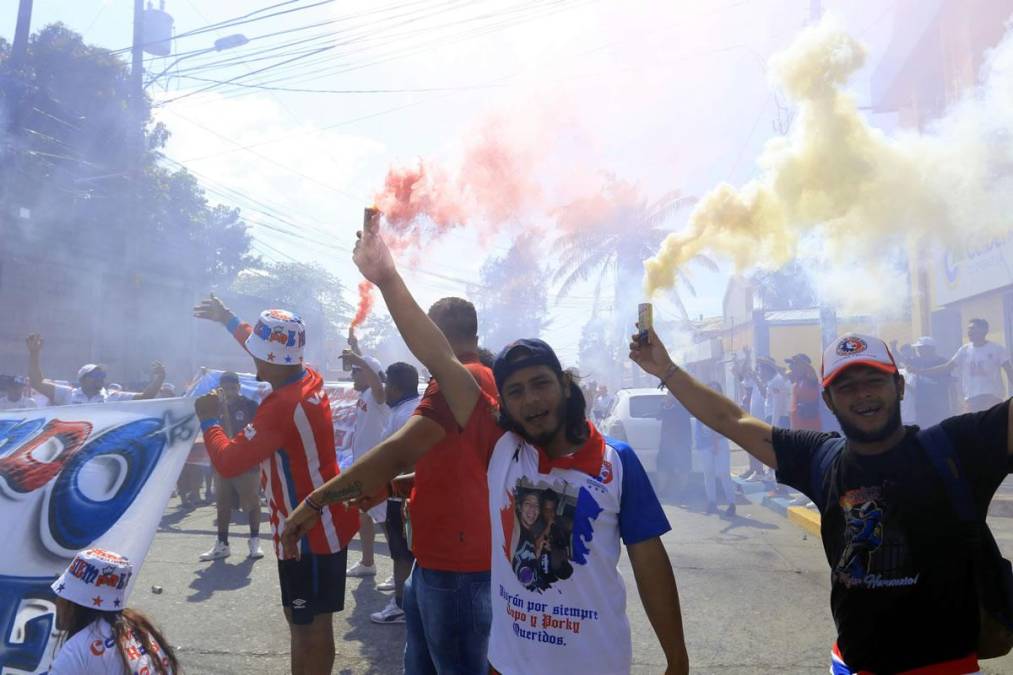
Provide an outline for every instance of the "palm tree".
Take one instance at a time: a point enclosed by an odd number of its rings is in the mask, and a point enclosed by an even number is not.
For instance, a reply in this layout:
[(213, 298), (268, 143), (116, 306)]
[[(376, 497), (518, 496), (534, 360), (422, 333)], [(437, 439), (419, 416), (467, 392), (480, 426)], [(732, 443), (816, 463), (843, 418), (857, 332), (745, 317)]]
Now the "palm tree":
[(785, 310), (817, 307), (819, 303), (818, 296), (813, 288), (808, 275), (798, 260), (791, 260), (780, 268), (775, 270), (760, 269), (751, 274), (749, 278), (764, 308), (772, 310)]
[[(676, 191), (668, 193), (653, 202), (648, 202), (633, 185), (610, 176), (600, 193), (574, 202), (556, 211), (557, 223), (565, 233), (555, 242), (559, 252), (559, 263), (554, 274), (554, 281), (560, 283), (557, 300), (563, 298), (576, 283), (595, 278), (594, 309), (596, 314), (605, 279), (613, 278), (617, 311), (627, 299), (633, 304), (639, 296), (643, 274), (643, 261), (657, 252), (663, 240), (671, 231), (662, 226), (678, 210), (694, 202), (695, 198), (685, 196)], [(690, 318), (678, 290), (673, 290), (671, 299), (678, 309), (681, 321), (688, 323)], [(696, 295), (687, 271), (679, 269), (679, 280), (691, 294)], [(712, 271), (719, 270), (713, 260), (701, 255), (692, 260)]]

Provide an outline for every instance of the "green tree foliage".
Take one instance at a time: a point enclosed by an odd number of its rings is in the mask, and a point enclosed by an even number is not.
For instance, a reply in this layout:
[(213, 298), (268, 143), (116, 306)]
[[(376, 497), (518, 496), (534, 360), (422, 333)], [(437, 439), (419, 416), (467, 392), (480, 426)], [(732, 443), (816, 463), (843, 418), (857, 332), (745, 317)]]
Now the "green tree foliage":
[[(5, 171), (0, 174), (0, 207), (4, 216), (15, 216), (27, 209), (31, 216), (19, 221), (25, 253), (90, 259), (99, 264), (110, 263), (125, 272), (174, 277), (198, 288), (227, 286), (241, 269), (257, 261), (250, 253), (251, 240), (237, 209), (210, 204), (197, 180), (185, 170), (165, 168), (160, 152), (170, 133), (164, 126), (152, 123), (148, 97), (132, 103), (128, 65), (119, 56), (84, 43), (80, 35), (54, 23), (31, 36), (25, 61), (17, 70), (9, 66), (9, 44), (0, 42), (0, 113), (8, 132), (0, 144)], [(144, 127), (143, 148), (139, 132)]]
[(763, 307), (770, 310), (784, 310), (808, 308), (818, 306), (819, 300), (808, 275), (798, 261), (793, 260), (776, 270), (757, 270), (748, 277), (754, 287)]
[(293, 262), (279, 262), (245, 270), (239, 274), (232, 286), (232, 291), (269, 300), (277, 307), (287, 309), (306, 316), (320, 316), (326, 323), (327, 331), (336, 335), (339, 331), (346, 330), (354, 308), (343, 299), (343, 289), (340, 279), (317, 264)]

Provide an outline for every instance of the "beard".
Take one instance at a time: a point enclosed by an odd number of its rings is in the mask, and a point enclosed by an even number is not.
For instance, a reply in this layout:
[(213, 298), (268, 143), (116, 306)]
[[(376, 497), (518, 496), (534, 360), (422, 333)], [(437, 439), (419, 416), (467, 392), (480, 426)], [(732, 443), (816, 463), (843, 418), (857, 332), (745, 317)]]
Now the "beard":
[(524, 440), (533, 445), (543, 447), (549, 444), (559, 433), (564, 428), (566, 419), (566, 400), (565, 398), (560, 401), (555, 412), (557, 423), (553, 429), (536, 435), (529, 434), (522, 423), (516, 423), (517, 432)]
[(835, 417), (841, 427), (842, 432), (847, 439), (863, 443), (873, 443), (882, 441), (890, 437), (902, 425), (901, 414), (901, 403), (898, 398), (887, 421), (879, 430), (867, 431), (859, 429), (842, 418), (837, 412), (833, 411)]

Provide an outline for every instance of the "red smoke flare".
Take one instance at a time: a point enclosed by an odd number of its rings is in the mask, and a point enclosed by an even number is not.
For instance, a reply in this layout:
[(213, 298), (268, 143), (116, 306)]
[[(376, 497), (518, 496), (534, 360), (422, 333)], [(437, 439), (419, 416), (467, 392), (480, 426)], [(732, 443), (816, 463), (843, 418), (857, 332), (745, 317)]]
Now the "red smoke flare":
[(363, 323), (371, 311), (373, 305), (374, 299), (372, 294), (373, 284), (363, 279), (358, 285), (359, 302), (356, 313), (351, 324), (351, 328), (357, 328)]

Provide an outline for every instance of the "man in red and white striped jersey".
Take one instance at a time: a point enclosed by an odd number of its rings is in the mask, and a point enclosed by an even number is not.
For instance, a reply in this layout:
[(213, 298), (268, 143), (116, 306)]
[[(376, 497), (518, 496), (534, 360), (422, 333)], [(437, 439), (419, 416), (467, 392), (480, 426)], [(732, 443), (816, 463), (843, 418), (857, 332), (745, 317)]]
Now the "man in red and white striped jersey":
[(273, 309), (262, 312), (255, 327), (241, 322), (213, 295), (194, 309), (195, 316), (224, 324), (255, 360), (257, 379), (272, 384), (273, 392), (264, 399), (250, 423), (230, 440), (220, 425), (217, 393), (198, 398), (195, 404), (211, 462), (220, 474), (228, 479), (259, 465), (270, 508), (270, 519), (278, 565), (282, 602), (291, 633), (291, 665), (293, 674), (308, 675), (331, 672), (335, 653), (331, 613), (343, 609), (347, 545), (359, 527), (358, 513), (339, 504), (320, 506), (321, 520), (300, 542), (300, 559), (284, 560), (279, 537), (288, 515), (318, 487), (338, 474), (330, 406), (321, 375), (303, 364), (305, 329), (301, 318), (285, 310)]

